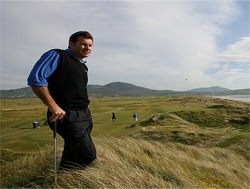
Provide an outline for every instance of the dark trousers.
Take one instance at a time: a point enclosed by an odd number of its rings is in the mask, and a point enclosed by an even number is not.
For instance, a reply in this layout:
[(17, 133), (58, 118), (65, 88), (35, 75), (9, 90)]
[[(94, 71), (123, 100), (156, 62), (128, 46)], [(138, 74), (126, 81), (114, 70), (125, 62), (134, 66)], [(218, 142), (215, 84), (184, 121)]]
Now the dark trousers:
[[(90, 111), (87, 107), (85, 110), (66, 110), (66, 117), (61, 121), (57, 121), (57, 132), (64, 140), (64, 148), (60, 164), (60, 169), (67, 169), (84, 168), (96, 159), (96, 149), (90, 135), (93, 127), (93, 123)], [(54, 130), (54, 124), (49, 122), (49, 125), (52, 130)], [(48, 110), (47, 115), (48, 120), (52, 113)]]

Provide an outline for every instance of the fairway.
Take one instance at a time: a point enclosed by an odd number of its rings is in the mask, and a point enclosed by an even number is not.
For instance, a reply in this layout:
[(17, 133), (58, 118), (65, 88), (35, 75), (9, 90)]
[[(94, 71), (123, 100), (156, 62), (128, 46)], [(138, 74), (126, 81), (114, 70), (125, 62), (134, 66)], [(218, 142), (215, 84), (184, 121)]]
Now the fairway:
[[(92, 113), (94, 124), (94, 128), (92, 133), (93, 137), (111, 136), (116, 137), (124, 137), (130, 135), (130, 136), (143, 133), (143, 131), (152, 129), (154, 128), (138, 126), (133, 128), (129, 128), (130, 125), (134, 123), (132, 115), (134, 112), (138, 114), (138, 125), (143, 122), (149, 119), (155, 115), (168, 114), (172, 112), (204, 112), (212, 112), (207, 107), (219, 104), (220, 103), (230, 103), (236, 106), (247, 106), (243, 103), (218, 99), (202, 97), (175, 96), (171, 97), (117, 97), (95, 98), (91, 98), (90, 108)], [(33, 98), (31, 99), (1, 99), (1, 150), (12, 151), (16, 153), (25, 153), (34, 151), (40, 148), (46, 144), (52, 144), (53, 142), (52, 133), (49, 127), (42, 124), (46, 121), (46, 107), (38, 98)], [(165, 130), (168, 129), (179, 127), (178, 120), (168, 119), (169, 124), (165, 122)], [(35, 120), (41, 122), (40, 127), (41, 128), (33, 129), (32, 124)], [(111, 114), (114, 110), (116, 114), (116, 121), (114, 124), (111, 120)], [(160, 132), (164, 127), (159, 127), (156, 132)], [(62, 144), (59, 136), (59, 145)], [(217, 115), (213, 115), (215, 119)], [(222, 124), (219, 129), (224, 126)], [(217, 132), (215, 131), (207, 131), (210, 132)]]

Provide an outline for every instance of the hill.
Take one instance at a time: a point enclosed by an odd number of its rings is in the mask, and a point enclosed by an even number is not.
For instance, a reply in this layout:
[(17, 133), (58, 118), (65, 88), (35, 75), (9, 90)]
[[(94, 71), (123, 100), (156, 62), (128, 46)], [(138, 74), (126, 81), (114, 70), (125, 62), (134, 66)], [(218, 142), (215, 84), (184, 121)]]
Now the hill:
[[(108, 96), (138, 96), (136, 97), (143, 96), (155, 96), (178, 95), (184, 95), (182, 94), (193, 95), (249, 95), (250, 93), (250, 89), (232, 90), (224, 88), (217, 86), (205, 88), (198, 88), (185, 91), (163, 90), (155, 90), (142, 87), (127, 83), (119, 82), (113, 82), (102, 86), (100, 85), (87, 85), (89, 96), (99, 97)], [(23, 88), (7, 90), (0, 90), (1, 98), (26, 98), (35, 97), (30, 87), (25, 87)]]
[(35, 97), (35, 96), (31, 88), (29, 87), (25, 87), (23, 88), (16, 89), (4, 90), (0, 90), (0, 97), (3, 98), (28, 98)]
[(225, 92), (230, 91), (229, 89), (220, 87), (218, 86), (212, 86), (214, 87), (200, 88), (192, 89), (187, 91), (187, 92), (200, 93), (212, 93)]
[(95, 85), (89, 85), (88, 87), (88, 91), (90, 96), (152, 96), (167, 95), (176, 93), (175, 91), (171, 90), (154, 90), (142, 87), (127, 83), (118, 82), (114, 82), (103, 86)]

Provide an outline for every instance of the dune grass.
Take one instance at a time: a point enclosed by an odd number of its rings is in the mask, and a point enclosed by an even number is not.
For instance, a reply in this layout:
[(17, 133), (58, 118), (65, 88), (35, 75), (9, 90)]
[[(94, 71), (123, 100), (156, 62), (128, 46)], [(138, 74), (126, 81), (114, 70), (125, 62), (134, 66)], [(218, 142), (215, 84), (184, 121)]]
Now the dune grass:
[[(249, 117), (250, 113), (249, 104), (241, 102), (204, 97), (173, 96), (175, 97), (117, 97), (93, 98), (90, 105), (94, 122), (93, 136), (97, 148), (98, 158), (93, 165), (82, 171), (61, 172), (58, 177), (58, 183), (54, 185), (53, 170), (53, 143), (52, 132), (48, 127), (43, 125), (38, 129), (32, 129), (32, 121), (45, 122), (46, 107), (37, 99), (2, 99), (0, 104), (1, 112), (0, 128), (1, 134), (1, 181), (0, 188), (104, 188), (247, 188), (249, 184), (249, 167), (250, 154)], [(128, 128), (133, 122), (132, 115), (135, 111), (140, 119), (134, 128)], [(58, 164), (60, 159), (63, 143), (62, 139), (58, 136)], [(117, 116), (117, 121), (112, 124), (111, 115), (114, 110)]]
[(241, 156), (230, 150), (215, 147), (209, 148), (194, 147), (172, 142), (165, 144), (155, 141), (148, 141), (141, 139), (135, 139), (128, 137), (122, 139), (111, 137), (94, 139), (97, 147), (98, 155), (98, 159), (89, 167), (82, 171), (59, 172), (57, 184), (53, 184), (53, 178), (52, 147), (47, 147), (34, 154), (19, 159), (2, 168), (2, 179), (1, 186), (9, 188), (21, 186), (26, 187), (45, 188), (49, 188), (53, 187), (58, 188), (240, 188), (247, 188), (249, 185), (249, 172), (248, 161)]

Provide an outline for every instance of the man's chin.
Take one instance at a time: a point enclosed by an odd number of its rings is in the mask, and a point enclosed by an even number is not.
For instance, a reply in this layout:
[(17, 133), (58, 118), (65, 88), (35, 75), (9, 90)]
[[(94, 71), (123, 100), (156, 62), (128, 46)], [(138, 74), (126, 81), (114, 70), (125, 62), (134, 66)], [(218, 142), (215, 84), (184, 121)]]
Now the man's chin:
[(87, 53), (89, 54), (83, 54), (84, 58), (86, 58), (91, 54)]

